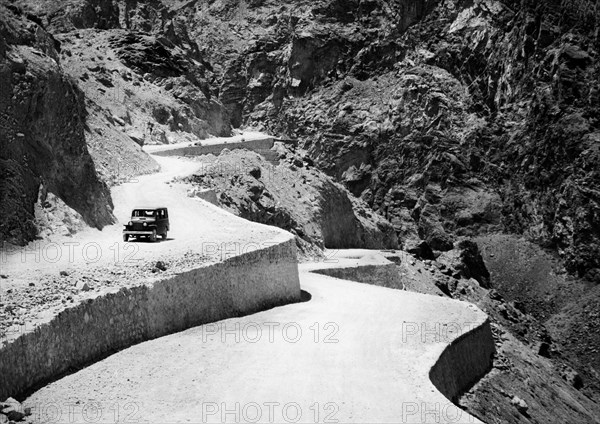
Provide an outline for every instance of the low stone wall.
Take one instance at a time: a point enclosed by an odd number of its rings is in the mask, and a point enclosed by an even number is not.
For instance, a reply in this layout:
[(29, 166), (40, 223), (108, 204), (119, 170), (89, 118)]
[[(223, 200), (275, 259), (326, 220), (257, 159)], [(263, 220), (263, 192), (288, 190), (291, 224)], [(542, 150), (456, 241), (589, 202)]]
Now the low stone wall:
[(206, 323), (247, 314), (302, 300), (298, 274), (295, 241), (291, 239), (279, 244), (231, 258), (222, 262), (187, 271), (157, 282), (121, 289), (117, 292), (101, 295), (66, 310), (0, 348), (0, 399), (18, 395), (49, 381), (72, 369), (80, 367), (116, 351), (140, 342)]
[(455, 339), (442, 353), (439, 359), (430, 371), (429, 377), (436, 388), (447, 398), (456, 404), (458, 397), (473, 385), (491, 369), (495, 347), (490, 326), (490, 322), (486, 319), (481, 325)]
[[(459, 396), (471, 387), (491, 369), (495, 348), (489, 320), (487, 320), (453, 340), (442, 353), (430, 371), (429, 376), (435, 387), (447, 398), (456, 404)], [(310, 270), (313, 272), (337, 278), (396, 289), (402, 289), (403, 285), (395, 264), (358, 265), (351, 267), (339, 267)]]
[(209, 154), (219, 155), (224, 148), (231, 150), (236, 149), (245, 149), (260, 152), (266, 151), (272, 148), (274, 144), (274, 138), (263, 138), (261, 139), (253, 139), (242, 142), (238, 142), (214, 144), (209, 144), (197, 146), (177, 147), (172, 149), (158, 150), (152, 153), (153, 154), (159, 156), (195, 156)]
[(337, 278), (379, 286), (397, 289), (403, 289), (403, 285), (396, 266), (393, 262), (388, 264), (366, 265), (361, 265), (349, 267), (338, 267), (312, 270), (313, 272)]

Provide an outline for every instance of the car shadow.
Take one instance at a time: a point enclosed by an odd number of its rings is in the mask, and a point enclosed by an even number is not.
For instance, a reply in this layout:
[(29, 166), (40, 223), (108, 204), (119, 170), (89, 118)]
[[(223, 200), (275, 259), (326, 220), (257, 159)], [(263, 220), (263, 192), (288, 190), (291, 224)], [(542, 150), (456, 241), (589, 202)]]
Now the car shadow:
[(151, 243), (149, 244), (156, 243), (161, 243), (176, 240), (173, 238), (169, 237), (165, 239), (160, 238), (162, 237), (157, 237), (156, 241), (154, 242), (151, 241), (147, 238), (139, 238), (141, 239), (135, 238), (130, 238), (127, 242), (134, 243), (132, 242), (139, 243)]

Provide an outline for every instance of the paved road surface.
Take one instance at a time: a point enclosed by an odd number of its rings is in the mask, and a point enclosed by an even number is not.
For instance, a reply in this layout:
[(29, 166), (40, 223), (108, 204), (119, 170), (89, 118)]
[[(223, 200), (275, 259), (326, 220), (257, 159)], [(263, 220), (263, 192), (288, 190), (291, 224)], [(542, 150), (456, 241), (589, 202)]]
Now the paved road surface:
[[(113, 188), (111, 192), (115, 206), (114, 213), (118, 223), (106, 227), (101, 231), (89, 228), (70, 237), (53, 237), (48, 240), (36, 241), (20, 251), (1, 255), (2, 273), (10, 275), (12, 280), (2, 280), (2, 288), (9, 288), (13, 285), (28, 284), (26, 279), (19, 280), (19, 276), (44, 272), (58, 273), (59, 271), (101, 265), (116, 261), (131, 263), (133, 259), (158, 260), (167, 255), (177, 255), (191, 250), (204, 253), (216, 262), (275, 240), (286, 239), (288, 235), (278, 228), (250, 222), (229, 213), (218, 207), (198, 199), (186, 197), (187, 186), (180, 184), (168, 184), (173, 178), (190, 175), (202, 166), (198, 161), (173, 157), (154, 157), (161, 166), (159, 173), (137, 177), (132, 181)], [(131, 211), (135, 206), (168, 206), (170, 217), (170, 230), (166, 241), (123, 243), (122, 238), (123, 224), (129, 221)]]
[[(249, 316), (199, 327), (134, 346), (39, 390), (26, 401), (34, 410), (33, 418), (45, 423), (100, 422), (198, 423), (209, 422), (358, 422), (362, 423), (407, 422), (476, 422), (458, 410), (434, 388), (428, 377), (428, 371), (453, 336), (446, 328), (467, 330), (484, 319), (485, 315), (466, 303), (339, 280), (308, 272), (315, 264), (306, 264), (301, 271), (301, 285), (313, 296), (310, 301), (273, 309)], [(73, 257), (63, 254), (59, 261), (22, 261), (20, 255), (11, 255), (2, 272), (10, 274), (45, 272), (87, 266), (79, 250), (88, 243), (96, 243), (104, 253), (94, 266), (114, 260), (113, 246), (126, 247), (121, 238), (122, 223), (128, 220), (130, 209), (137, 205), (163, 205), (169, 207), (171, 223), (170, 240), (157, 243), (135, 243), (137, 254), (146, 259), (193, 250), (197, 251), (227, 244), (231, 253), (247, 244), (287, 237), (280, 229), (247, 222), (207, 203), (186, 197), (184, 186), (167, 184), (174, 177), (192, 174), (199, 163), (178, 158), (156, 157), (162, 168), (161, 172), (112, 189), (118, 223), (101, 231), (89, 229), (69, 238), (50, 240), (59, 245), (65, 241), (79, 243)], [(425, 325), (438, 331), (421, 332)]]
[[(227, 146), (228, 144), (241, 143), (248, 141), (271, 139), (274, 137), (258, 132), (245, 132), (244, 134), (228, 137), (216, 137), (205, 139), (200, 142), (202, 146), (211, 146), (222, 145)], [(148, 145), (144, 147), (144, 150), (151, 153), (167, 150), (172, 150), (187, 147), (194, 144), (189, 142), (184, 142), (182, 143), (156, 145)]]
[(138, 422), (159, 423), (249, 422), (358, 423), (479, 422), (454, 406), (435, 389), (428, 377), (429, 370), (448, 342), (462, 329), (467, 330), (485, 319), (485, 315), (473, 306), (456, 301), (340, 280), (308, 272), (309, 265), (301, 267), (301, 285), (313, 296), (310, 301), (273, 309), (245, 317), (209, 324), (134, 346), (41, 389), (27, 400), (39, 422), (51, 422), (47, 413), (60, 410), (64, 419), (71, 410), (70, 422), (85, 422), (84, 410), (90, 418), (92, 412), (103, 417), (96, 422), (114, 422), (117, 409), (121, 422), (130, 417)]

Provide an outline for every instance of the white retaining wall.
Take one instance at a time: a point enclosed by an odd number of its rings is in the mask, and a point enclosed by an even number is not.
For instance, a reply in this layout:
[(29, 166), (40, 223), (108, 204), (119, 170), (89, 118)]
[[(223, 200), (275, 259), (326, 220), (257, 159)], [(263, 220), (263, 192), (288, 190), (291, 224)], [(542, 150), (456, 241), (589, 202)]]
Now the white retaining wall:
[(155, 282), (122, 289), (115, 293), (104, 294), (62, 311), (47, 322), (20, 336), (0, 348), (0, 399), (21, 394), (56, 378), (62, 374), (104, 357), (116, 351), (137, 343), (202, 324), (247, 314), (301, 300), (301, 293), (298, 275), (295, 240), (291, 238), (282, 243), (227, 259), (222, 262), (198, 268)]

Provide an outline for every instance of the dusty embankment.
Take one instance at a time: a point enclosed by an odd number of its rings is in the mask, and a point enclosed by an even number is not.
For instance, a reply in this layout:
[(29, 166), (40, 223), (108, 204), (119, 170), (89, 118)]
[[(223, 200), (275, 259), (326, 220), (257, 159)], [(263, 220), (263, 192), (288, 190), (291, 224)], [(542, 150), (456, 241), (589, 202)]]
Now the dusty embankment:
[[(341, 254), (329, 258), (327, 263), (300, 265), (300, 278), (303, 289), (312, 295), (310, 301), (276, 308), (244, 317), (215, 322), (133, 346), (43, 388), (27, 399), (23, 404), (33, 408), (32, 422), (54, 422), (69, 415), (72, 422), (84, 422), (86, 413), (93, 407), (99, 422), (108, 422), (116, 408), (120, 415), (142, 422), (326, 422), (401, 422), (412, 423), (435, 422), (480, 422), (446, 398), (435, 387), (456, 380), (456, 374), (430, 382), (429, 371), (453, 342), (460, 339), (476, 358), (460, 355), (451, 358), (453, 364), (461, 364), (462, 376), (472, 377), (480, 368), (489, 366), (494, 348), (489, 331), (476, 340), (470, 339), (476, 329), (486, 327), (486, 316), (474, 306), (453, 300), (351, 282), (309, 272), (313, 268), (330, 266), (328, 261), (353, 263)], [(475, 359), (478, 363), (469, 368), (465, 359)]]

